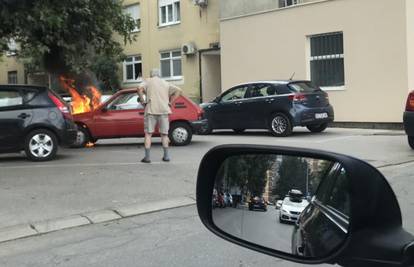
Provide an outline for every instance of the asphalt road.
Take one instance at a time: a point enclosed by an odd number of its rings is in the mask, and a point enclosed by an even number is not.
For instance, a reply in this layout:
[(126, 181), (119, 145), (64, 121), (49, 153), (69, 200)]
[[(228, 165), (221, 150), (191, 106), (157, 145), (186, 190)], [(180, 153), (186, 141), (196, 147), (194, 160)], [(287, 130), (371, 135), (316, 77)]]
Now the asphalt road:
[[(302, 129), (290, 138), (275, 138), (263, 132), (248, 132), (242, 135), (235, 135), (231, 133), (220, 133), (208, 136), (195, 136), (193, 144), (187, 147), (176, 147), (171, 150), (173, 161), (167, 164), (161, 162), (161, 148), (158, 141), (153, 150), (153, 164), (147, 165), (139, 163), (143, 153), (143, 139), (100, 141), (95, 148), (75, 150), (69, 149), (60, 151), (59, 157), (56, 161), (44, 163), (33, 163), (18, 155), (0, 155), (0, 227), (61, 217), (85, 212), (134, 204), (143, 204), (185, 196), (194, 196), (197, 169), (203, 154), (216, 145), (229, 143), (279, 145), (322, 149), (347, 154), (361, 158), (380, 168), (395, 191), (400, 202), (405, 228), (414, 234), (414, 200), (411, 196), (414, 191), (414, 152), (410, 150), (402, 132), (377, 130), (328, 129), (326, 133), (312, 134)], [(108, 223), (86, 226), (0, 244), (0, 266), (269, 266), (301, 266), (288, 263), (235, 246), (212, 235), (201, 225), (193, 207), (171, 210)]]
[(277, 210), (272, 206), (268, 206), (268, 210), (266, 212), (259, 210), (250, 211), (246, 207), (234, 208), (214, 209), (213, 214), (213, 222), (222, 230), (234, 236), (253, 243), (269, 248), (291, 253), (291, 241), (294, 224), (279, 223), (279, 210)]

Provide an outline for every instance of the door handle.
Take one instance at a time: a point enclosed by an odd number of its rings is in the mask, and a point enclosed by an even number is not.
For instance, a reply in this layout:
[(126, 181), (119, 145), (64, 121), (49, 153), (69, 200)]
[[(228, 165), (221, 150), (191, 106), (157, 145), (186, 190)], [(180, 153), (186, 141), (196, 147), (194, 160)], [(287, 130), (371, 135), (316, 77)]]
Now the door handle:
[(269, 99), (264, 102), (271, 103), (275, 100), (273, 99)]
[(145, 112), (139, 112), (139, 115), (145, 115)]
[(238, 101), (240, 102), (235, 102), (236, 105), (239, 105), (243, 103), (244, 102)]
[(18, 118), (25, 119), (31, 116), (31, 115), (26, 113), (22, 113), (18, 115)]

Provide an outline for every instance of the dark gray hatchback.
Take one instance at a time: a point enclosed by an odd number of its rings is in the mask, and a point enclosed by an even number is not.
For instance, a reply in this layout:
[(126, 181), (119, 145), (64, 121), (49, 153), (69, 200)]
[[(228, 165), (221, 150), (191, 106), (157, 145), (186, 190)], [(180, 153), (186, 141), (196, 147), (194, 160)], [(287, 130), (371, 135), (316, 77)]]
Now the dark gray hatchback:
[(24, 149), (28, 158), (35, 161), (45, 161), (53, 159), (57, 153), (58, 145), (70, 145), (75, 141), (77, 133), (77, 128), (73, 121), (69, 106), (57, 95), (52, 91), (44, 87), (21, 85), (0, 85), (0, 153), (18, 152)]
[(201, 134), (207, 134), (216, 129), (232, 129), (236, 132), (242, 132), (246, 129), (268, 129), (274, 136), (289, 136), (292, 132), (294, 126), (305, 126), (312, 132), (323, 132), (328, 126), (328, 124), (334, 120), (334, 111), (332, 106), (330, 105), (327, 93), (323, 91), (309, 81), (261, 81), (238, 85), (226, 91), (212, 101), (212, 102), (200, 104), (204, 111), (204, 116), (209, 122), (208, 127), (202, 130)]

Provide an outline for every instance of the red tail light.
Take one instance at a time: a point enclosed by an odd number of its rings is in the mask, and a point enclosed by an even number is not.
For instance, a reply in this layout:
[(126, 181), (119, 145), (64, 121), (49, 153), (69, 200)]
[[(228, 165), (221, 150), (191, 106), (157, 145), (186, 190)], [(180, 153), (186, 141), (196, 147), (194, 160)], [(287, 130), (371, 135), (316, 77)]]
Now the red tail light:
[(50, 98), (61, 112), (62, 112), (63, 116), (68, 119), (72, 119), (72, 117), (70, 109), (57, 97), (51, 93), (49, 92), (48, 94)]
[(199, 120), (203, 119), (204, 115), (204, 110), (200, 108), (198, 108), (198, 118)]
[(304, 94), (299, 93), (295, 93), (297, 94), (289, 95), (289, 99), (293, 101), (293, 102), (302, 103), (300, 102), (304, 102), (308, 99), (307, 98)]
[(414, 111), (414, 91), (412, 91), (409, 95), (407, 99), (406, 107), (406, 111)]

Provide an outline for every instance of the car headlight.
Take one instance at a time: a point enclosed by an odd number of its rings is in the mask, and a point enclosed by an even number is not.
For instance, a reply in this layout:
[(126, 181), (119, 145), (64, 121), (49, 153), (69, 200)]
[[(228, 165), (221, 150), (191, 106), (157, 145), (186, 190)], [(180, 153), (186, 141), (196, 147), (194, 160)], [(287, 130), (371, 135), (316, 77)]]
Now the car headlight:
[(289, 213), (289, 212), (283, 209), (282, 208), (282, 212)]

